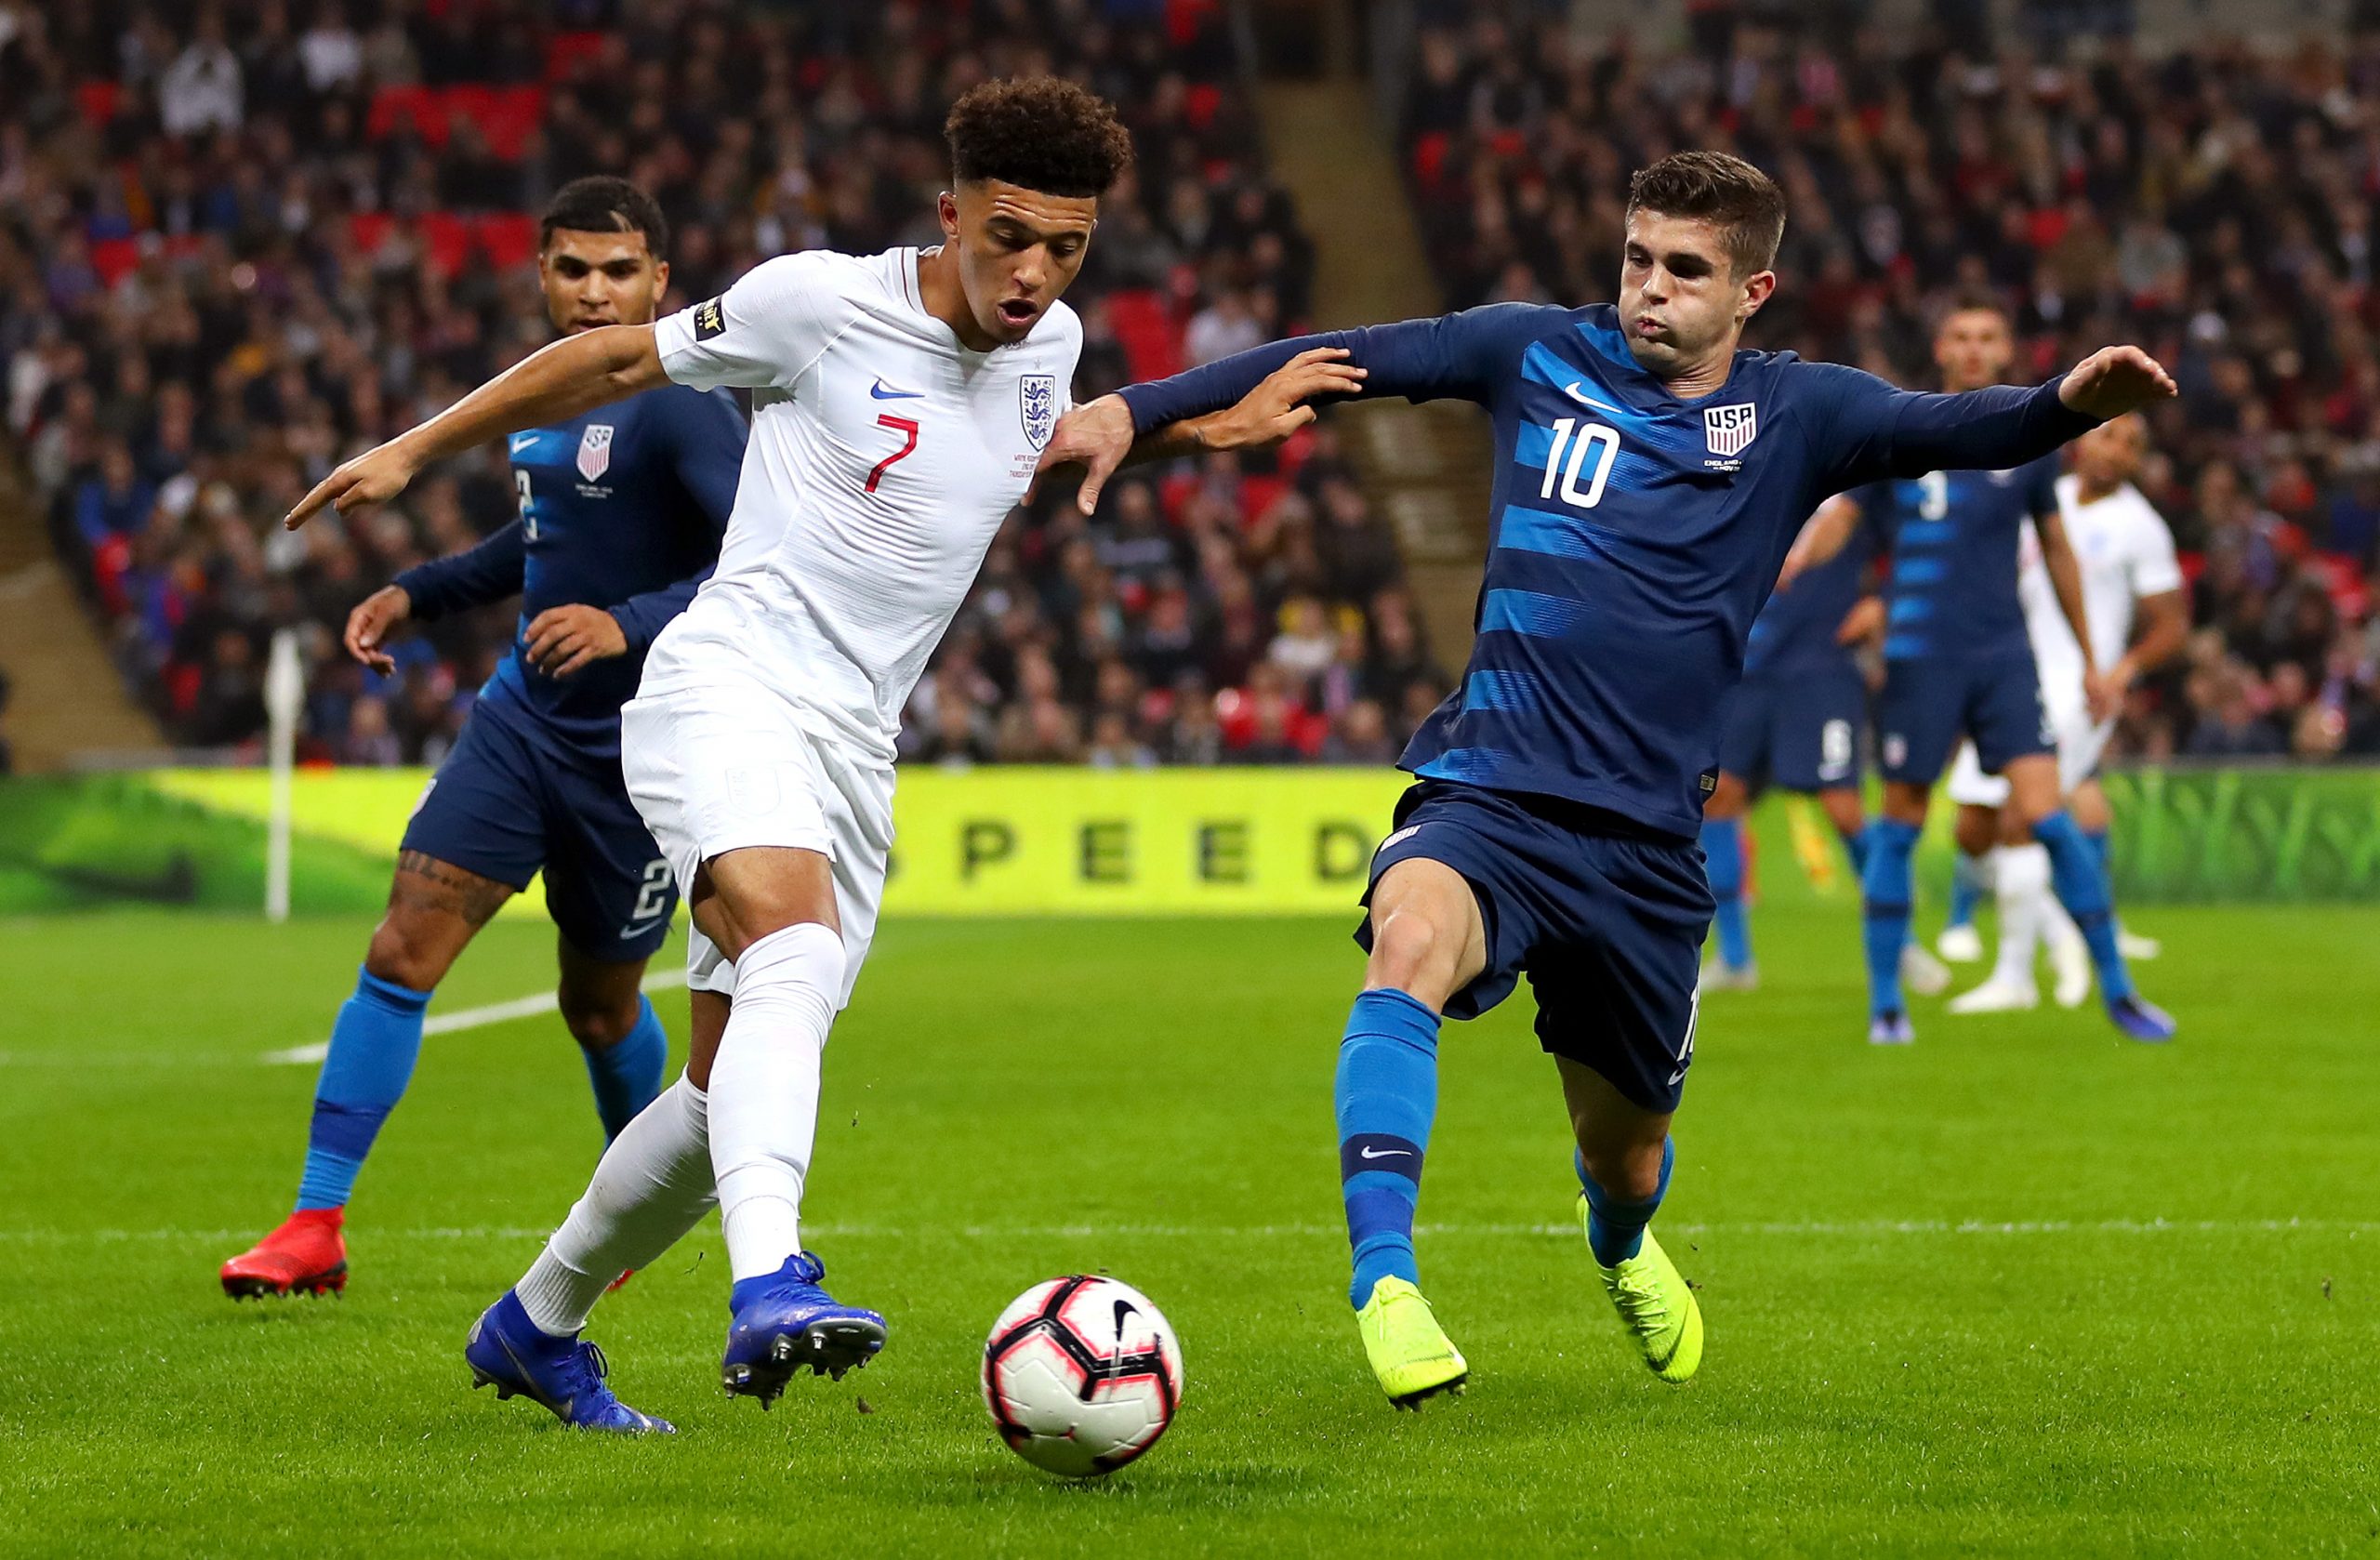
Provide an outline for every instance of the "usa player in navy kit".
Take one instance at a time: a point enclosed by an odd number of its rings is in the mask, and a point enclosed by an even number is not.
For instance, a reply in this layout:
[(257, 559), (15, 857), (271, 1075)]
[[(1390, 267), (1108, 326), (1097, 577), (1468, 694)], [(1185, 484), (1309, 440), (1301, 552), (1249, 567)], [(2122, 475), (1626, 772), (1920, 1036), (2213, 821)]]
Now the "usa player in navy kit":
[[(1844, 841), (1857, 871), (1863, 863), (1866, 822), (1860, 790), (1870, 690), (1857, 653), (1882, 624), (1881, 600), (1868, 587), (1874, 559), (1867, 529), (1855, 528), (1831, 557), (1780, 586), (1754, 621), (1746, 643), (1742, 681), (1730, 698), (1721, 735), (1718, 782), (1706, 805), (1700, 839), (1714, 902), (1714, 954), (1702, 969), (1702, 989), (1752, 989), (1758, 984), (1744, 893), (1746, 870), (1742, 821), (1759, 794), (1768, 786), (1815, 797)], [(1905, 955), (1921, 965), (1910, 976), (1946, 986), (1950, 974), (1912, 945)]]
[(1228, 405), (1277, 366), (1311, 351), (1342, 352), (1343, 383), (1362, 395), (1471, 399), (1492, 410), (1497, 444), (1490, 542), (1473, 654), (1461, 687), (1424, 723), (1399, 761), (1416, 775), (1373, 862), (1364, 930), (1370, 961), (1339, 1050), (1337, 1115), (1358, 1328), (1382, 1389), (1400, 1407), (1461, 1384), (1467, 1368), (1420, 1292), (1410, 1232), (1435, 1099), (1440, 1016), (1474, 1017), (1528, 976), (1574, 1124), (1586, 1237), (1606, 1291), (1645, 1363), (1666, 1381), (1685, 1381), (1699, 1362), (1703, 1327), (1690, 1289), (1646, 1229), (1671, 1172), (1670, 1124), (1692, 1055), (1699, 952), (1712, 909), (1696, 838), (1714, 775), (1719, 724), (1754, 620), (1803, 522), (1827, 496), (1888, 477), (2023, 465), (2104, 419), (2174, 391), (2166, 374), (2137, 348), (2106, 348), (2053, 385), (1950, 395), (1907, 393), (1852, 369), (1737, 349), (1742, 326), (1771, 295), (1785, 203), (1770, 179), (1734, 156), (1691, 152), (1665, 159), (1632, 179), (1619, 307), (1489, 306), (1449, 316), (1278, 342), (1090, 403), (1063, 424), (1043, 462), (1085, 464), (1084, 507), (1142, 434)]
[[(2110, 1018), (2126, 1036), (2148, 1042), (2169, 1039), (2174, 1023), (2135, 992), (2109, 913), (2104, 868), (2063, 805), (2052, 732), (2042, 695), (2017, 583), (2021, 529), (2030, 519), (2040, 539), (2046, 570), (2078, 643), (2090, 643), (2079, 569), (2066, 535), (2055, 489), (2058, 462), (2046, 456), (1992, 470), (1935, 470), (1868, 487), (1828, 521), (1839, 528), (1854, 507), (1873, 516), (1892, 552), (1884, 647), (1886, 679), (1876, 713), (1884, 784), (1884, 815), (1871, 827), (1864, 878), (1864, 936), (1871, 997), (1870, 1038), (1876, 1043), (1906, 1043), (1914, 1037), (1900, 987), (1899, 961), (1909, 931), (1913, 852), (1927, 813), (1929, 795), (1963, 734), (1974, 742), (1982, 769), (2008, 779), (2013, 819), (2049, 852), (2056, 888), (2089, 943)], [(2007, 320), (1987, 303), (1953, 309), (1937, 329), (1936, 357), (1951, 390), (1993, 384), (2014, 354)], [(2085, 692), (2096, 709), (2108, 696), (2085, 653)]]
[[(737, 485), (747, 430), (733, 396), (671, 386), (649, 391), (557, 426), (513, 434), (509, 443), (519, 518), (469, 551), (408, 570), (353, 611), (344, 639), (356, 659), (388, 673), (387, 634), (407, 619), (426, 621), (519, 595), (522, 604), (514, 647), (482, 691), (460, 739), (427, 787), (403, 835), (387, 912), (373, 936), (354, 993), (338, 1011), (320, 1078), (295, 1212), (259, 1245), (223, 1264), (220, 1282), (232, 1298), (343, 1289), (347, 1272), (342, 1217), (359, 1169), (415, 1068), (430, 994), (477, 931), (540, 870), (558, 938), (560, 1011), (584, 1052), (607, 1141), (659, 1092), (667, 1037), (639, 985), (647, 961), (666, 939), (676, 897), (671, 871), (627, 795), (619, 761), (620, 707), (635, 694), (645, 651), (714, 568)], [(549, 319), (562, 333), (651, 322), (668, 284), (667, 226), (652, 198), (623, 180), (595, 177), (564, 187), (542, 217), (538, 264)]]

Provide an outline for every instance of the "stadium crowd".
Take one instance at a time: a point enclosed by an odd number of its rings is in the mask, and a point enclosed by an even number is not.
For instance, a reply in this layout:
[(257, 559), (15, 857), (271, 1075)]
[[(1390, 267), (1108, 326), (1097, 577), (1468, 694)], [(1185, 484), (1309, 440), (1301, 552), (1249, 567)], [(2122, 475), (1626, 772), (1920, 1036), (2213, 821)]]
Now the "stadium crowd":
[[(674, 226), (670, 308), (710, 295), (762, 257), (794, 248), (932, 242), (942, 105), (976, 78), (1043, 68), (1072, 73), (1124, 107), (1141, 165), (1112, 199), (1074, 301), (1088, 327), (1078, 398), (1297, 329), (1312, 302), (1309, 241), (1263, 169), (1220, 8), (1212, 0), (994, 0), (737, 9), (684, 0), (60, 7), (0, 0), (0, 349), (7, 418), (126, 676), (185, 745), (250, 746), (261, 733), (264, 644), (275, 627), (299, 627), (310, 668), (304, 752), (353, 764), (436, 761), (512, 632), (508, 608), (439, 623), (403, 641), (392, 678), (347, 661), (336, 632), (353, 602), (416, 559), (465, 547), (513, 513), (500, 452), (433, 475), (377, 517), (282, 534), (273, 520), (337, 460), (431, 412), (548, 337), (531, 269), (538, 203), (576, 174), (622, 170), (657, 193)], [(1946, 297), (1990, 289), (2012, 305), (2028, 377), (2108, 339), (2139, 339), (2175, 368), (2185, 394), (2160, 413), (2146, 487), (2186, 549), (2198, 632), (2186, 662), (2136, 689), (2119, 741), (2136, 756), (2380, 753), (2380, 622), (2369, 597), (2380, 529), (2380, 296), (2371, 285), (2380, 150), (2380, 46), (2260, 56), (2222, 45), (2149, 60), (2117, 45), (2043, 58), (1884, 40), (1831, 51), (1779, 9), (1712, 3), (1681, 53), (1572, 33), (1541, 6), (1429, 5), (1400, 141), (1448, 302), (1608, 297), (1628, 168), (1688, 143), (1738, 150), (1779, 175), (1792, 205), (1779, 292), (1753, 339), (1924, 383), (1928, 318)], [(1323, 426), (1270, 458), (1183, 467), (1117, 483), (1096, 523), (1049, 494), (1006, 531), (908, 713), (912, 758), (1142, 763), (1385, 759), (1449, 682), (1406, 594), (1395, 545)]]
[(2380, 625), (2370, 589), (2380, 557), (2380, 33), (2271, 54), (2218, 40), (2152, 59), (2116, 39), (2028, 49), (1979, 37), (1914, 41), (1827, 27), (1844, 8), (1697, 5), (1692, 47), (1647, 53), (1628, 35), (1580, 37), (1539, 5), (1432, 5), (1418, 40), (1400, 135), (1410, 185), (1450, 307), (1510, 298), (1582, 303), (1612, 296), (1629, 169), (1686, 146), (1735, 151), (1778, 177), (1791, 203), (1778, 294), (1751, 329), (1748, 344), (1858, 365), (1913, 387), (1931, 382), (1930, 322), (1950, 299), (1994, 295), (2008, 306), (2019, 337), (2015, 377), (2033, 382), (2108, 341), (2137, 340), (2174, 369), (2183, 393), (2153, 416), (2154, 453), (2140, 483), (2184, 549), (2197, 630), (2186, 658), (2134, 690), (2115, 750), (2141, 757), (2380, 754)]
[[(948, 177), (940, 121), (950, 99), (985, 76), (1062, 70), (1119, 104), (1136, 139), (1137, 173), (1112, 195), (1074, 303), (1087, 325), (1077, 398), (1246, 347), (1293, 327), (1309, 310), (1311, 254), (1285, 197), (1265, 179), (1220, 9), (1211, 0), (1025, 0), (732, 7), (683, 0), (440, 3), (45, 6), (0, 0), (0, 349), (8, 420), (126, 674), (184, 745), (252, 746), (261, 734), (264, 654), (274, 628), (299, 627), (310, 673), (302, 752), (344, 763), (436, 761), (512, 635), (509, 606), (437, 623), (399, 641), (394, 676), (372, 674), (339, 652), (337, 632), (354, 602), (416, 560), (464, 548), (514, 514), (501, 450), (431, 475), (375, 517), (282, 533), (276, 518), (336, 462), (423, 417), (549, 338), (533, 270), (536, 209), (555, 187), (588, 171), (621, 171), (655, 193), (673, 225), (671, 309), (713, 294), (766, 256), (820, 245), (858, 252), (937, 240), (932, 199)], [(1096, 524), (1054, 493), (1011, 524), (908, 716), (912, 756), (942, 760), (1251, 761), (1383, 758), (1446, 686), (1403, 591), (1396, 548), (1323, 433), (1258, 462), (1227, 458), (1118, 486)]]

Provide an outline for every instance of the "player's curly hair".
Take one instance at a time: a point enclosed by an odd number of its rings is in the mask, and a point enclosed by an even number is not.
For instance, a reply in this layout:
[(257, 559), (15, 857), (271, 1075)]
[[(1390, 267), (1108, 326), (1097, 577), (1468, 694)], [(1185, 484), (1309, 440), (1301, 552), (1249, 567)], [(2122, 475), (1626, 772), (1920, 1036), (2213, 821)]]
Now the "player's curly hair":
[(1786, 203), (1780, 188), (1755, 165), (1731, 154), (1708, 151), (1676, 152), (1633, 173), (1630, 182), (1629, 213), (1640, 210), (1710, 222), (1723, 231), (1735, 275), (1740, 279), (1773, 266), (1786, 223)]
[(953, 104), (944, 126), (956, 181), (996, 179), (1046, 194), (1072, 198), (1101, 196), (1132, 165), (1130, 137), (1108, 103), (1075, 84), (1053, 76), (987, 80), (966, 92)]

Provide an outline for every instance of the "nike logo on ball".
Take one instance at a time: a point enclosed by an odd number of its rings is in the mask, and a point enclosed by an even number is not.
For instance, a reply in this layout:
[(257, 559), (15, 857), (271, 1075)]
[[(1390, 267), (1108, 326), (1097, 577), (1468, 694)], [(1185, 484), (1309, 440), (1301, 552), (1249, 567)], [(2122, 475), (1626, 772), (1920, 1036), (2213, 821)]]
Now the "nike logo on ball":
[(871, 397), (878, 400), (921, 398), (924, 392), (910, 391), (889, 388), (879, 377), (871, 387)]

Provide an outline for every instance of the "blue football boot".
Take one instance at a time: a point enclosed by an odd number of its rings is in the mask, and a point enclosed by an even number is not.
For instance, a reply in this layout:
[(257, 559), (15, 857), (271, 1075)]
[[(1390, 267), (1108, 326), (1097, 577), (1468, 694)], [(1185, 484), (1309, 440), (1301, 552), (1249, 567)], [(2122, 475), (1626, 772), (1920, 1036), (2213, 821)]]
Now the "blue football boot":
[(800, 1252), (787, 1260), (776, 1273), (747, 1278), (733, 1285), (730, 1301), (732, 1319), (722, 1363), (722, 1382), (729, 1395), (754, 1395), (768, 1408), (801, 1368), (840, 1380), (848, 1370), (865, 1366), (883, 1346), (888, 1333), (883, 1316), (872, 1311), (839, 1303), (822, 1288), (824, 1266), (812, 1253)]
[(2107, 1011), (2111, 1021), (2128, 1038), (2147, 1043), (2162, 1043), (2172, 1040), (2177, 1032), (2178, 1025), (2172, 1017), (2135, 993), (2107, 1000)]
[(550, 1410), (567, 1425), (587, 1430), (628, 1434), (675, 1434), (671, 1423), (624, 1405), (603, 1382), (609, 1368), (599, 1347), (575, 1338), (555, 1338), (534, 1326), (514, 1292), (509, 1290), (475, 1323), (464, 1354), (472, 1370), (474, 1390), (494, 1383), (500, 1400), (522, 1395)]

